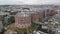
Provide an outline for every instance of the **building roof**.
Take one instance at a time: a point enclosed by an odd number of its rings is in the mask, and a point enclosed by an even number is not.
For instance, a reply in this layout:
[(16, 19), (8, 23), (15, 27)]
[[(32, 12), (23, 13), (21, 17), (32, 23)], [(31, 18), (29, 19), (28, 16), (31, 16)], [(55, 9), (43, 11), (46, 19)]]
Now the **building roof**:
[(58, 30), (60, 30), (60, 28), (55, 29)]
[(20, 12), (16, 14), (16, 16), (23, 17), (29, 16), (29, 13), (25, 12)]
[(5, 12), (0, 12), (0, 15), (7, 15), (5, 14), (9, 15), (9, 13)]

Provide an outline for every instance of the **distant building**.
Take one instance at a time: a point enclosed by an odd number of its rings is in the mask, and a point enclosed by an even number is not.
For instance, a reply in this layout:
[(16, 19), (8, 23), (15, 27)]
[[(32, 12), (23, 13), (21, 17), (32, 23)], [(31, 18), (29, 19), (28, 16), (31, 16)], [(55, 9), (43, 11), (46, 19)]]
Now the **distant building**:
[(56, 12), (54, 8), (49, 8), (45, 10), (45, 18), (50, 17), (48, 16), (52, 16), (56, 14)]
[(48, 29), (47, 25), (42, 25), (42, 29)]
[(56, 33), (54, 34), (60, 34), (60, 28), (58, 28), (57, 30), (56, 28)]
[(9, 15), (11, 13), (3, 12), (1, 10), (0, 15), (0, 20), (4, 19), (2, 17), (5, 15)]
[(22, 12), (15, 15), (15, 23), (16, 27), (21, 28), (26, 28), (30, 26), (31, 26), (31, 16), (28, 14), (24, 12)]
[(56, 13), (55, 8), (50, 8), (49, 11), (51, 16), (55, 15)]

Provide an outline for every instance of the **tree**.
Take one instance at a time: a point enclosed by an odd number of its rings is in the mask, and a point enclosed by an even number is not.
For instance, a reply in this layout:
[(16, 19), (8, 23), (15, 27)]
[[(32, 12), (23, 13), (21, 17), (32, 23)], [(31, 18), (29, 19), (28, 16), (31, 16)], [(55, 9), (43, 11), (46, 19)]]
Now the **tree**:
[(18, 28), (18, 34), (24, 34), (25, 31), (26, 33), (26, 29), (24, 28)]

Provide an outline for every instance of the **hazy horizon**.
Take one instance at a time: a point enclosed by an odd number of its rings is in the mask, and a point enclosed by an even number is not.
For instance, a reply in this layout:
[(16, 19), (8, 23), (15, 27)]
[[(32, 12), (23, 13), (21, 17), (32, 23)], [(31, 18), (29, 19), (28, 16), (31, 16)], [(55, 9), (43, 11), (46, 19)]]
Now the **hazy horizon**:
[(60, 0), (0, 0), (0, 5), (39, 5), (50, 4), (56, 5), (60, 5), (59, 2), (60, 4)]

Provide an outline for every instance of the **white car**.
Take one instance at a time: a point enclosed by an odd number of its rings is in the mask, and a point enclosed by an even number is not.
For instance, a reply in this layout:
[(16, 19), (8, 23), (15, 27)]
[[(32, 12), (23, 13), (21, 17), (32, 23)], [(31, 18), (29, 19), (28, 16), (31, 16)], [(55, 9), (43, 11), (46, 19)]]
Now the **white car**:
[(33, 33), (31, 34), (46, 34), (46, 33), (39, 31), (33, 31)]
[(42, 34), (42, 32), (40, 31), (33, 31), (33, 34)]

